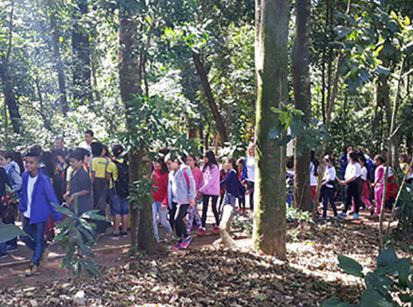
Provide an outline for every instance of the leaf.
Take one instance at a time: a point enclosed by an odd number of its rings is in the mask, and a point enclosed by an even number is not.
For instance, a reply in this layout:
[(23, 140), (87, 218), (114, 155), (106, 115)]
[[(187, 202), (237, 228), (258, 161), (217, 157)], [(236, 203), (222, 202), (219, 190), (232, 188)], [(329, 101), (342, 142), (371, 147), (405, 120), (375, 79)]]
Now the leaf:
[(362, 265), (353, 259), (339, 254), (338, 258), (339, 262), (338, 267), (340, 268), (347, 273), (352, 275), (354, 276), (361, 277), (363, 268)]
[(59, 42), (61, 45), (64, 41), (64, 39), (61, 35), (59, 38)]
[(392, 265), (396, 264), (397, 260), (398, 260), (397, 256), (395, 252), (392, 248), (388, 248), (390, 249), (383, 250), (379, 255), (377, 258), (377, 266), (380, 267), (392, 266)]
[(399, 282), (402, 287), (407, 287), (409, 284), (410, 283), (409, 278), (411, 271), (411, 263), (409, 259), (400, 259), (397, 263), (397, 268), (398, 272)]
[(361, 298), (360, 305), (362, 307), (373, 307), (371, 306), (380, 307), (391, 307), (395, 306), (393, 303), (386, 301), (384, 297), (382, 296), (376, 291), (369, 289), (367, 289), (363, 294)]
[(390, 74), (391, 70), (388, 68), (384, 67), (380, 65), (377, 65), (375, 72), (379, 74), (380, 75), (388, 76)]
[(81, 217), (82, 219), (95, 220), (100, 221), (104, 221), (106, 220), (105, 216), (102, 215), (98, 213), (100, 211), (96, 210), (91, 210), (82, 214)]
[(15, 225), (13, 224), (4, 224), (0, 219), (0, 243), (3, 243), (15, 238), (19, 236), (23, 236), (27, 234), (21, 229)]

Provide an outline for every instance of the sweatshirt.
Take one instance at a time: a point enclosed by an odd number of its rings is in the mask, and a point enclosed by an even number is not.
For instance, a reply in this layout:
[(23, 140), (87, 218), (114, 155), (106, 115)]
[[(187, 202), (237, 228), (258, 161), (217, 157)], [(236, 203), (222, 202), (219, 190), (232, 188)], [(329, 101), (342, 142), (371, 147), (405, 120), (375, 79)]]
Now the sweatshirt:
[(166, 173), (162, 174), (160, 170), (158, 170), (154, 169), (151, 176), (153, 183), (151, 191), (154, 202), (160, 202), (164, 204), (165, 205), (167, 205), (168, 201), (168, 173)]
[(238, 177), (237, 172), (233, 169), (228, 172), (226, 177), (220, 182), (221, 187), (225, 187), (227, 193), (235, 197), (239, 197), (242, 193), (242, 191), (243, 187), (238, 179)]
[(220, 174), (219, 169), (217, 165), (211, 165), (213, 166), (208, 166), (204, 167), (203, 172), (203, 176), (204, 182), (203, 186), (199, 189), (199, 192), (204, 195), (219, 196), (220, 194)]
[(188, 166), (181, 165), (178, 170), (170, 172), (168, 182), (168, 203), (171, 207), (173, 202), (175, 202), (179, 205), (184, 204), (188, 204), (195, 199), (196, 195), (195, 183), (193, 175), (191, 170)]

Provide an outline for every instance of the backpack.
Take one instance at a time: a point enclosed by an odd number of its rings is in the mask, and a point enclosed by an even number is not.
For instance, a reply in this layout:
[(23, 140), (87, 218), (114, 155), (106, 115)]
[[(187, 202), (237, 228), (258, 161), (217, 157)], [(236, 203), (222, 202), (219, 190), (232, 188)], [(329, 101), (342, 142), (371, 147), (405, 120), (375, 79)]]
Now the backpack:
[(129, 194), (129, 169), (127, 161), (125, 159), (122, 163), (116, 160), (113, 161), (116, 165), (118, 169), (118, 179), (114, 182), (114, 186), (116, 190), (116, 193), (121, 197), (127, 197)]

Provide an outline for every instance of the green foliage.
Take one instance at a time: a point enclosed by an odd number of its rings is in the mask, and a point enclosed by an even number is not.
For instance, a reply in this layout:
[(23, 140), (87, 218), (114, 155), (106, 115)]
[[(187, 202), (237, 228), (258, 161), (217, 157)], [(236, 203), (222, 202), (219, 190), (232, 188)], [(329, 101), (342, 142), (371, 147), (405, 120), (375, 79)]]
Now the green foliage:
[(399, 234), (407, 233), (410, 234), (413, 228), (413, 184), (407, 184), (402, 191), (399, 200), (397, 211), (397, 216), (399, 220), (398, 230)]
[(152, 203), (153, 201), (151, 190), (152, 190), (153, 183), (152, 179), (148, 178), (143, 178), (132, 183), (130, 187), (129, 192), (128, 200), (132, 207), (136, 209), (141, 209), (145, 206)]
[(71, 272), (78, 277), (81, 276), (92, 276), (96, 277), (100, 275), (100, 269), (95, 262), (92, 247), (96, 238), (95, 230), (97, 225), (92, 221), (106, 221), (105, 217), (99, 214), (97, 210), (92, 210), (84, 213), (79, 216), (78, 211), (78, 202), (76, 198), (71, 207), (65, 207), (56, 205), (54, 206), (56, 210), (65, 216), (65, 219), (56, 225), (59, 230), (59, 234), (55, 237), (55, 241), (59, 243), (64, 249), (66, 253), (62, 263), (62, 266), (67, 268)]
[(300, 223), (302, 222), (311, 223), (315, 222), (313, 220), (312, 213), (308, 211), (304, 211), (293, 207), (287, 207), (286, 216), (288, 222), (296, 222)]
[(323, 307), (360, 306), (364, 307), (371, 306), (384, 306), (382, 307), (400, 306), (394, 298), (397, 297), (404, 303), (408, 303), (413, 301), (413, 272), (411, 264), (411, 259), (407, 258), (399, 259), (393, 249), (389, 248), (381, 252), (377, 258), (377, 266), (375, 270), (364, 274), (362, 265), (350, 258), (340, 255), (338, 258), (340, 268), (347, 273), (357, 277), (364, 277), (364, 281), (366, 288), (360, 299), (359, 305), (350, 305), (345, 303), (334, 297), (327, 300), (323, 303)]
[(19, 236), (23, 236), (26, 235), (25, 232), (18, 227), (12, 224), (4, 224), (0, 218), (0, 243), (3, 243), (15, 238)]

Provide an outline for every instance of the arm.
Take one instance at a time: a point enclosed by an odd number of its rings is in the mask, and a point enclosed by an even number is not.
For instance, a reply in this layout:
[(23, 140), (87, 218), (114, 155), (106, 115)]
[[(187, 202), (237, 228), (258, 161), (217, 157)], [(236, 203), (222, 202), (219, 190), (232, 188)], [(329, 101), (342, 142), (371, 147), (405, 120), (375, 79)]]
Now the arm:
[(162, 188), (165, 192), (165, 196), (162, 202), (162, 205), (166, 207), (168, 207), (168, 174), (165, 174), (161, 176), (161, 184)]
[(56, 211), (55, 207), (52, 205), (58, 205), (59, 203), (56, 196), (53, 188), (49, 179), (47, 178), (45, 178), (44, 182), (44, 191), (46, 195), (46, 198), (51, 209), (55, 216), (55, 220), (57, 221), (61, 220), (61, 215), (60, 213)]
[(22, 183), (22, 179), (20, 175), (16, 172), (18, 171), (12, 171), (11, 174), (12, 179), (14, 184), (11, 187), (11, 188), (13, 192), (17, 192), (17, 191), (21, 190)]
[(195, 185), (195, 181), (192, 172), (189, 168), (185, 168), (183, 172), (183, 175), (187, 177), (188, 181), (188, 200), (191, 206), (193, 206), (195, 203), (196, 191)]

